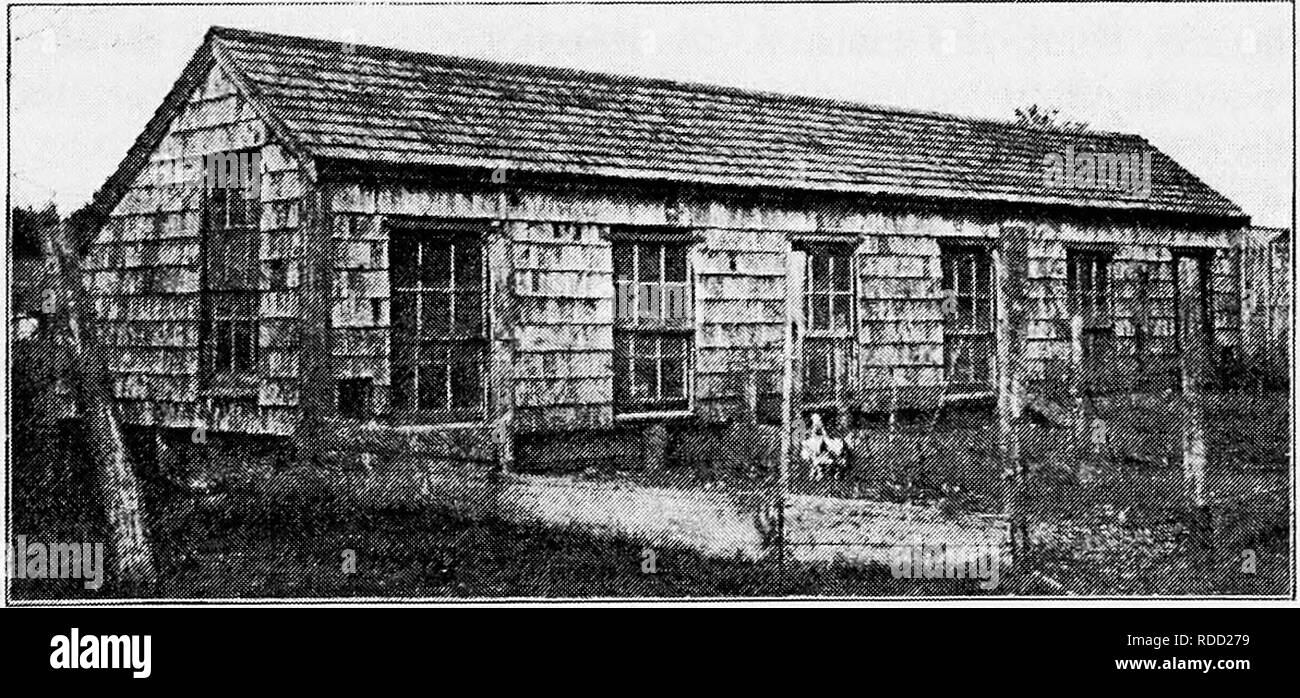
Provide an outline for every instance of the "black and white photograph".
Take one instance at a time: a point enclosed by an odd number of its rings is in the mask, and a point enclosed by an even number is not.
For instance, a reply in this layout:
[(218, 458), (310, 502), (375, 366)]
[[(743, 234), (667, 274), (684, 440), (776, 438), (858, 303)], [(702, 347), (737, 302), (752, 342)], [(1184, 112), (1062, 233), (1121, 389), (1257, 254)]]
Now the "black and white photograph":
[[(1294, 604), (1295, 7), (1290, 3), (862, 3), (818, 4), (7, 4), (6, 160), (5, 601), (6, 606), (336, 605), (962, 605), (1214, 603)], [(49, 662), (75, 667), (92, 636), (63, 628)]]

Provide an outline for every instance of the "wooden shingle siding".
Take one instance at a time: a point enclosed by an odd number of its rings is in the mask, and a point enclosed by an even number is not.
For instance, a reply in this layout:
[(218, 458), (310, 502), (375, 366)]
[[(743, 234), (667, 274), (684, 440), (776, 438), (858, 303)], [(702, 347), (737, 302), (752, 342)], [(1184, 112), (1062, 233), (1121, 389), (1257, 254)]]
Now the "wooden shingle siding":
[[(217, 67), (190, 95), (142, 169), (93, 240), (85, 256), (84, 275), (96, 311), (97, 333), (110, 352), (109, 361), (115, 392), (122, 400), (124, 419), (133, 423), (285, 435), (292, 431), (297, 419), (298, 270), (302, 241), (297, 229), (299, 200), (304, 182), (299, 163), (280, 146), (268, 141), (268, 131), (247, 100)], [(258, 260), (261, 266), (259, 345), (262, 349), (256, 389), (248, 398), (233, 402), (204, 395), (199, 378), (201, 182), (201, 156), (251, 148), (259, 153), (263, 208)], [(273, 268), (283, 268), (286, 287), (273, 291), (269, 285)]]
[[(1108, 390), (1124, 391), (1168, 388), (1175, 362), (1172, 257), (1168, 240), (1176, 235), (1130, 229), (1051, 224), (1043, 227), (1041, 240), (1031, 243), (1027, 300), (1028, 320), (1026, 377), (1035, 391), (1060, 395), (1072, 389), (1074, 378), (1071, 350), (1070, 298), (1065, 263), (1069, 249), (1100, 245), (1109, 252), (1108, 279), (1113, 322), (1114, 353), (1105, 364), (1104, 382)], [(1142, 337), (1136, 335), (1139, 309), (1145, 311)], [(1184, 235), (1183, 240), (1196, 239), (1191, 235)]]
[[(516, 310), (514, 390), (516, 428), (522, 432), (604, 426), (611, 424), (613, 396), (613, 314), (614, 292), (612, 259), (606, 226), (559, 223), (516, 223), (511, 226), (512, 288)], [(520, 370), (526, 365), (543, 368), (539, 371)]]
[(1039, 227), (1042, 238), (1030, 242), (1028, 250), (1028, 273), (1024, 303), (1027, 325), (1024, 343), (1025, 358), (1022, 377), (1037, 392), (1063, 393), (1071, 388), (1071, 336), (1067, 282), (1067, 246), (1061, 242), (1055, 230)]
[[(869, 411), (937, 405), (943, 382), (943, 364), (940, 251), (938, 237), (868, 233), (865, 244), (859, 246), (855, 261), (857, 269), (858, 337), (858, 402)], [(924, 227), (917, 218), (897, 221), (896, 228), (908, 233), (919, 233)]]
[[(388, 382), (387, 247), (382, 222), (390, 215), (501, 222), (508, 240), (510, 297), (516, 319), (511, 377), (515, 429), (521, 433), (612, 427), (613, 286), (610, 245), (604, 236), (610, 225), (665, 225), (667, 205), (650, 197), (507, 188), (509, 197), (486, 185), (448, 189), (407, 185), (340, 185), (334, 201), (335, 297), (333, 301), (335, 377), (366, 376), (375, 379), (376, 411), (384, 415)], [(733, 419), (743, 413), (748, 382), (767, 398), (775, 394), (784, 299), (785, 244), (801, 235), (818, 235), (819, 226), (835, 224), (835, 235), (855, 242), (857, 344), (851, 400), (858, 409), (880, 410), (934, 406), (945, 391), (940, 245), (946, 242), (997, 246), (1000, 223), (994, 219), (829, 207), (819, 210), (700, 198), (678, 203), (687, 227), (699, 235), (692, 259), (697, 326), (693, 360), (693, 414), (703, 421)], [(1210, 245), (1207, 233), (1066, 224), (1045, 221), (1036, 225), (1025, 284), (1028, 318), (1025, 369), (1035, 390), (1068, 390), (1071, 385), (1070, 325), (1066, 265), (1067, 249), (1079, 244), (1106, 244), (1114, 251), (1110, 272), (1118, 360), (1112, 368), (1123, 385), (1138, 384), (1133, 318), (1137, 269), (1147, 271), (1142, 373), (1158, 383), (1174, 359), (1170, 242)]]
[(752, 380), (758, 393), (771, 393), (779, 384), (777, 377), (782, 339), (781, 326), (785, 302), (785, 236), (776, 232), (709, 230), (694, 256), (696, 314), (700, 321), (697, 336), (695, 378), (695, 412), (705, 420), (739, 416), (747, 407), (744, 403), (746, 386)]
[(358, 190), (346, 186), (338, 188), (333, 204), (345, 203), (343, 211), (336, 209), (327, 224), (331, 233), (330, 238), (320, 244), (330, 245), (331, 272), (329, 278), (330, 314), (330, 395), (336, 395), (338, 379), (371, 378), (374, 388), (370, 396), (372, 403), (361, 408), (367, 414), (387, 414), (391, 381), (388, 361), (391, 331), (388, 246), (382, 228), (382, 217), (375, 215), (373, 197), (364, 202), (356, 199), (350, 206), (340, 198)]

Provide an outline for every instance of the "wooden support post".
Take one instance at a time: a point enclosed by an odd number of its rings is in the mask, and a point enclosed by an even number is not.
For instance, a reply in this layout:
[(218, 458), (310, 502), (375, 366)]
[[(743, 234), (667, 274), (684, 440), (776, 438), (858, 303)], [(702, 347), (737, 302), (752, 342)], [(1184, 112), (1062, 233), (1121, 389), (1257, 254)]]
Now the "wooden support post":
[(1205, 309), (1202, 294), (1204, 282), (1200, 259), (1189, 256), (1175, 257), (1176, 262), (1179, 332), (1179, 360), (1181, 392), (1182, 451), (1184, 472), (1189, 502), (1198, 507), (1205, 505), (1205, 475), (1206, 453), (1203, 410), (1201, 393), (1206, 361)]
[(1026, 331), (1025, 288), (1028, 275), (1028, 245), (1029, 230), (1027, 225), (1016, 224), (1002, 227), (1002, 245), (994, 254), (994, 270), (997, 287), (997, 353), (998, 375), (997, 407), (998, 419), (998, 451), (1010, 481), (1006, 510), (1010, 523), (1013, 554), (1019, 556), (1027, 540), (1026, 475), (1020, 452), (1020, 433), (1025, 387), (1022, 382), (1024, 354), (1024, 339)]
[(129, 456), (113, 398), (106, 356), (99, 346), (91, 322), (92, 313), (82, 311), (92, 307), (91, 299), (82, 282), (79, 261), (68, 232), (63, 224), (42, 228), (45, 253), (55, 271), (54, 277), (61, 288), (55, 289), (62, 300), (58, 314), (63, 323), (57, 330), (67, 338), (77, 372), (76, 381), (77, 401), (84, 421), (89, 450), (100, 476), (111, 540), (116, 581), (129, 590), (155, 582), (155, 568), (152, 548), (147, 536), (139, 482)]
[(783, 320), (782, 375), (782, 410), (776, 496), (779, 555), (782, 562), (785, 558), (785, 509), (788, 492), (793, 441), (796, 375), (796, 346), (802, 330), (802, 303), (803, 275), (806, 258), (806, 253), (790, 250), (787, 255), (788, 263), (786, 271), (786, 299)]
[(519, 317), (514, 294), (514, 278), (512, 230), (508, 222), (498, 221), (495, 228), (489, 233), (488, 248), (488, 261), (491, 289), (490, 319), (494, 341), (490, 359), (491, 367), (489, 381), (493, 395), (493, 439), (496, 447), (498, 467), (501, 472), (512, 472), (515, 468), (515, 396), (514, 367), (518, 338)]
[(1094, 417), (1088, 413), (1086, 397), (1087, 383), (1083, 355), (1083, 316), (1076, 314), (1071, 317), (1071, 371), (1072, 383), (1071, 390), (1075, 404), (1074, 454), (1078, 457), (1077, 472), (1080, 482), (1090, 482), (1094, 477), (1093, 447)]
[(292, 438), (299, 462), (316, 463), (321, 459), (328, 446), (324, 431), (325, 419), (333, 412), (335, 383), (332, 367), (331, 331), (333, 302), (331, 278), (334, 268), (334, 241), (329, 210), (332, 187), (314, 183), (309, 185), (302, 204), (303, 268), (305, 277), (299, 285), (301, 338), (299, 346), (300, 366), (300, 406), (302, 413), (300, 423)]

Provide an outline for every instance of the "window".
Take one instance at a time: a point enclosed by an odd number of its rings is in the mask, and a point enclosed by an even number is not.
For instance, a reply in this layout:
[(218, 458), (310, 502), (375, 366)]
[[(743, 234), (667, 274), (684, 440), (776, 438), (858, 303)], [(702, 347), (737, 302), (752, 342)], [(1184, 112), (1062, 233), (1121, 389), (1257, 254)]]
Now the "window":
[(482, 418), (486, 397), (485, 373), (487, 364), (488, 341), (484, 290), (486, 271), (482, 242), (476, 234), (458, 231), (417, 231), (395, 230), (391, 233), (390, 272), (393, 331), (392, 348), (393, 409), (424, 421)]
[(944, 246), (941, 251), (943, 287), (942, 309), (944, 318), (944, 361), (949, 393), (987, 392), (992, 389), (994, 346), (994, 311), (991, 276), (992, 265), (989, 250), (983, 247), (967, 246)]
[(245, 187), (236, 179), (228, 179), (219, 187), (210, 181), (204, 190), (204, 222), (202, 243), (203, 271), (202, 302), (204, 359), (208, 377), (245, 376), (256, 374), (258, 357), (258, 279), (259, 275), (258, 248), (261, 208), (257, 187)]
[(807, 268), (804, 286), (804, 311), (806, 327), (803, 344), (804, 358), (803, 392), (805, 403), (827, 403), (841, 398), (848, 385), (854, 343), (853, 334), (852, 247), (848, 245), (821, 245), (807, 248)]
[(1098, 380), (1107, 363), (1111, 359), (1114, 339), (1109, 282), (1109, 270), (1110, 254), (1102, 251), (1088, 250), (1069, 250), (1067, 254), (1068, 276), (1068, 292), (1071, 317), (1082, 317), (1082, 386), (1086, 391), (1100, 387)]
[(688, 265), (688, 243), (675, 241), (615, 240), (613, 250), (615, 287), (614, 380), (616, 410), (625, 413), (684, 410), (688, 408), (689, 366), (694, 323)]

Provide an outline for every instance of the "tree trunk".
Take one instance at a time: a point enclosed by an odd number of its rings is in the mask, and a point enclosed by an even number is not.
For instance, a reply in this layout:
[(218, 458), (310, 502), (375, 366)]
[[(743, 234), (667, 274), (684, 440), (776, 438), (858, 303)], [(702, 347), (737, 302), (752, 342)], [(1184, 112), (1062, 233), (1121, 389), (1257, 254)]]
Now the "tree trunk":
[(67, 343), (73, 358), (77, 403), (84, 421), (87, 444), (98, 474), (104, 498), (117, 583), (129, 590), (154, 583), (155, 578), (153, 554), (145, 529), (139, 485), (128, 454), (108, 383), (109, 377), (104, 354), (98, 347), (93, 333), (83, 323), (83, 311), (90, 307), (90, 299), (82, 284), (78, 257), (72, 246), (66, 228), (61, 224), (43, 228), (45, 252), (54, 269), (54, 281), (62, 288), (54, 289), (61, 302), (54, 315), (52, 331), (62, 336)]

